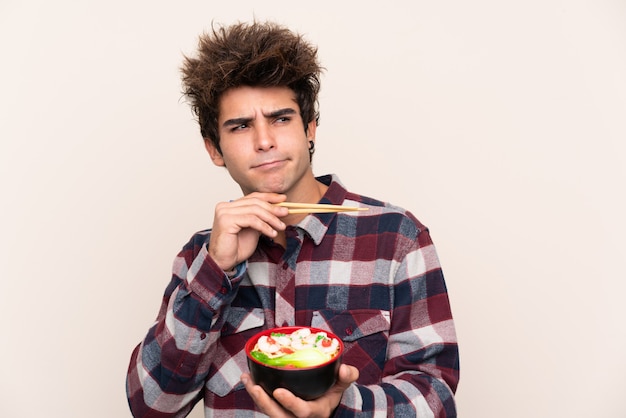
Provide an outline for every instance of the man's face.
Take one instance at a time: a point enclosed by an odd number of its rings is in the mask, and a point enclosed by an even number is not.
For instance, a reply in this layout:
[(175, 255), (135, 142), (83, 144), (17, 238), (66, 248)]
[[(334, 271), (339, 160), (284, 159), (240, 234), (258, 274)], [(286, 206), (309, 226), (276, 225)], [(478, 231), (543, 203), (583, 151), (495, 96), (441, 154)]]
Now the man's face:
[(214, 163), (219, 166), (225, 166), (246, 195), (254, 191), (282, 193), (288, 194), (297, 191), (300, 187), (313, 177), (309, 157), (309, 141), (314, 140), (315, 134), (315, 122), (310, 122), (306, 133), (294, 92), (286, 87), (261, 88), (257, 87), (239, 87), (225, 91), (220, 100), (218, 126), (220, 137), (221, 156), (210, 141), (206, 141), (207, 148)]

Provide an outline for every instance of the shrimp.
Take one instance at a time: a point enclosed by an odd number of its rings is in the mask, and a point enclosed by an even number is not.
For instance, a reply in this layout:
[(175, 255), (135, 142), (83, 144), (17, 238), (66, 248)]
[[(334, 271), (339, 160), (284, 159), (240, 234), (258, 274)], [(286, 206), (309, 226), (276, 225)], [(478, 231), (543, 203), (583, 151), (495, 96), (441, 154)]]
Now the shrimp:
[(274, 336), (273, 339), (282, 347), (289, 347), (291, 343), (291, 339), (286, 335), (282, 335), (278, 336)]
[(321, 351), (328, 354), (334, 355), (334, 353), (336, 353), (339, 344), (337, 340), (333, 338), (329, 338), (325, 337), (317, 343), (316, 347)]
[(301, 338), (305, 338), (311, 335), (311, 330), (307, 328), (302, 328), (295, 331), (291, 334), (291, 338), (294, 339)]
[(315, 341), (316, 335), (311, 333), (309, 329), (304, 328), (296, 331), (291, 334), (291, 347), (296, 350), (301, 350), (301, 349), (313, 347)]
[(269, 336), (261, 336), (257, 342), (258, 350), (266, 353), (273, 354), (279, 351), (281, 347), (273, 337)]
[(300, 350), (302, 349), (311, 347), (311, 344), (306, 341), (307, 340), (301, 339), (296, 339), (291, 342), (291, 347), (296, 350)]

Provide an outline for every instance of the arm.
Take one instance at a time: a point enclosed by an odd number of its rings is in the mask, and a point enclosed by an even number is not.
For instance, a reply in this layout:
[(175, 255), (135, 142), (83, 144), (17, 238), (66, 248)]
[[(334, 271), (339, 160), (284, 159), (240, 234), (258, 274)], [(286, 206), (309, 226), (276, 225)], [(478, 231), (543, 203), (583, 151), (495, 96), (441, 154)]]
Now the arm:
[(201, 396), (201, 390), (208, 373), (209, 361), (211, 348), (219, 336), (222, 323), (220, 313), (222, 307), (228, 305), (236, 293), (241, 273), (231, 281), (208, 255), (206, 245), (207, 235), (198, 234), (185, 246), (175, 259), (171, 281), (166, 290), (157, 319), (145, 338), (133, 351), (127, 377), (127, 394), (131, 410), (136, 417), (177, 417), (186, 415)]
[[(285, 226), (278, 217), (286, 215), (287, 209), (271, 205), (284, 200), (285, 196), (267, 193), (255, 193), (236, 201), (217, 204), (211, 234), (196, 234), (175, 259), (172, 279), (165, 293), (157, 319), (145, 338), (135, 349), (132, 355), (127, 378), (127, 394), (131, 410), (136, 417), (184, 417), (202, 396), (201, 391), (204, 383), (209, 376), (211, 351), (219, 337), (224, 318), (220, 315), (224, 307), (228, 306), (235, 296), (243, 273), (243, 264), (255, 249), (260, 234), (274, 236)], [(232, 280), (223, 272), (238, 267)]]

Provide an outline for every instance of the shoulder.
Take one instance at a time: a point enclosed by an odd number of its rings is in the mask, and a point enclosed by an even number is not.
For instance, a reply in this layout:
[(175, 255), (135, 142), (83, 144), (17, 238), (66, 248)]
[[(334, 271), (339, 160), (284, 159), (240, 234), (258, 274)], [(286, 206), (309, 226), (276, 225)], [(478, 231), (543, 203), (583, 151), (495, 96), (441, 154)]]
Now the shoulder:
[(358, 212), (353, 215), (345, 214), (348, 215), (337, 218), (348, 219), (352, 218), (357, 220), (357, 224), (371, 231), (374, 226), (377, 230), (371, 232), (381, 233), (390, 232), (405, 236), (408, 238), (414, 239), (428, 231), (426, 227), (410, 212), (400, 206), (364, 195), (352, 192), (346, 188), (335, 174), (318, 177), (319, 181), (329, 186), (326, 194), (327, 200), (331, 203), (368, 208), (368, 210)]
[(418, 220), (415, 215), (406, 209), (396, 205), (366, 196), (348, 192), (346, 195), (344, 204), (368, 208), (367, 211), (358, 212), (358, 218), (360, 222), (376, 225), (379, 233), (392, 232), (400, 234), (409, 238), (415, 239), (422, 233), (428, 231), (427, 227)]

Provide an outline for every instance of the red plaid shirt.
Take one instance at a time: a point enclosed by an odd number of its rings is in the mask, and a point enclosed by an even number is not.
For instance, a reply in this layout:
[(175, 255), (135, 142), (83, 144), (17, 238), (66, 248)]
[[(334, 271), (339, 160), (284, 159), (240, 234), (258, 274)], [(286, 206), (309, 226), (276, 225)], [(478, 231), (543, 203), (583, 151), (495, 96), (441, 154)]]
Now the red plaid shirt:
[(207, 255), (210, 230), (195, 234), (174, 260), (172, 276), (155, 323), (133, 353), (128, 372), (126, 391), (134, 417), (184, 417), (202, 397), (206, 415), (249, 417), (261, 416), (239, 379), (247, 367), (244, 342), (262, 329), (285, 325), (313, 326), (326, 329), (338, 335), (345, 343), (343, 362), (359, 369), (360, 377), (344, 394), (334, 416), (455, 417), (456, 412), (454, 396), (459, 376), (458, 346), (445, 283), (436, 253), (427, 229), (410, 213), (400, 208), (348, 192), (335, 177), (325, 176), (317, 179), (330, 186), (320, 203), (368, 207), (364, 212), (311, 214), (287, 230), (286, 250), (262, 236), (254, 255), (238, 267), (236, 275), (232, 280)]

